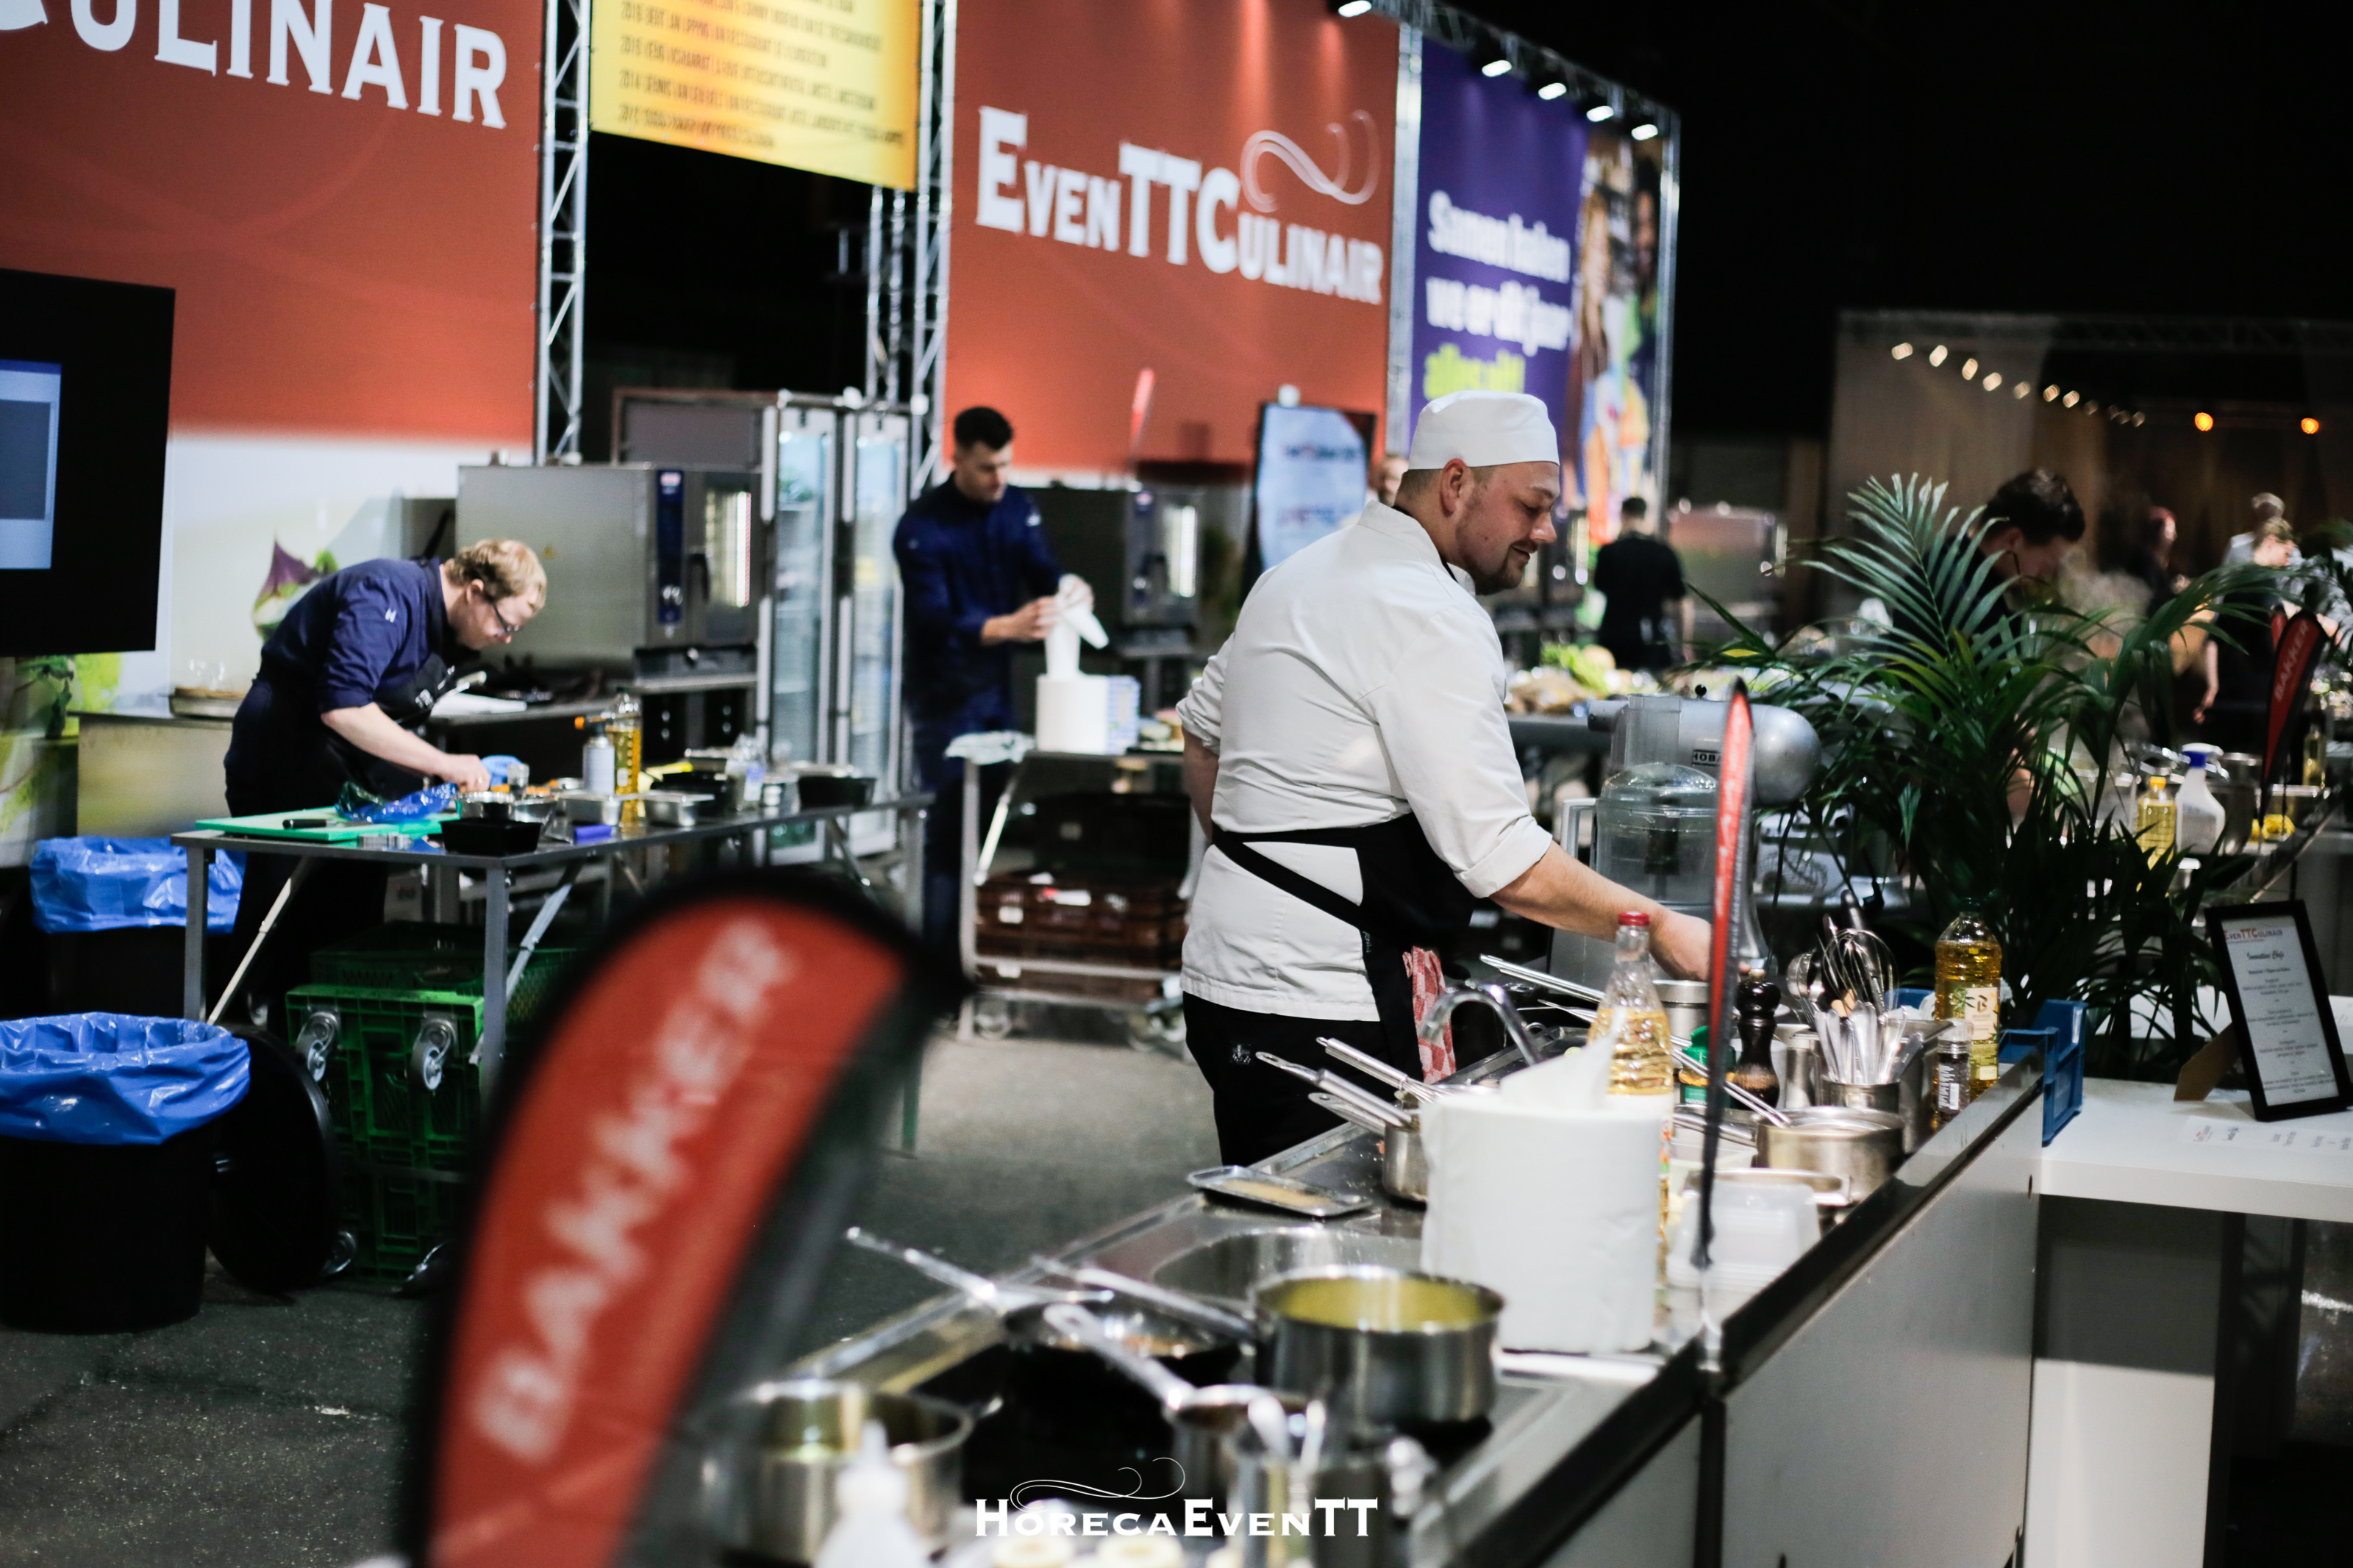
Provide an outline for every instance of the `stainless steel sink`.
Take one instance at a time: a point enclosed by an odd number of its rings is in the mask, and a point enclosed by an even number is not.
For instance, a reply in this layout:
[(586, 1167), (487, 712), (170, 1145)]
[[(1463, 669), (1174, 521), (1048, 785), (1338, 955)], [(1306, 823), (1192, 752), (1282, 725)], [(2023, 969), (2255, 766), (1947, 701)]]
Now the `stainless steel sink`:
[(1153, 1281), (1169, 1288), (1247, 1305), (1252, 1286), (1290, 1272), (1338, 1266), (1379, 1265), (1419, 1268), (1419, 1241), (1409, 1237), (1302, 1227), (1254, 1231), (1219, 1237), (1176, 1253), (1152, 1271)]

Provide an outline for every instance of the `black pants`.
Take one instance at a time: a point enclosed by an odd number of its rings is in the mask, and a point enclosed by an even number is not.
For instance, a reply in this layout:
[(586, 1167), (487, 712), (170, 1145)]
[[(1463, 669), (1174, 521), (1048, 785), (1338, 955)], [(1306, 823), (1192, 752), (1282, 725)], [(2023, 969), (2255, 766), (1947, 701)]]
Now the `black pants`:
[[(239, 986), (245, 997), (266, 1005), (269, 1026), (283, 1031), (284, 992), (310, 981), (310, 956), (316, 949), (382, 924), (388, 869), (356, 861), (316, 858), (303, 884), (280, 915), (267, 944)], [(249, 948), (266, 913), (298, 864), (295, 857), (248, 855), (234, 936), (234, 951), (241, 957)], [(231, 782), (227, 800), (233, 816), (311, 809), (332, 804), (333, 795), (320, 796), (321, 781), (311, 777), (274, 787)], [(248, 1004), (238, 1000), (224, 1016), (240, 1023), (249, 1015)], [(213, 986), (227, 984), (226, 972), (210, 974)]]
[(1419, 1057), (1404, 1061), (1384, 1041), (1382, 1026), (1375, 1020), (1327, 1020), (1248, 1012), (1211, 1003), (1187, 993), (1184, 998), (1187, 1048), (1212, 1090), (1221, 1158), (1229, 1164), (1250, 1164), (1334, 1128), (1340, 1120), (1308, 1100), (1313, 1086), (1255, 1059), (1261, 1050), (1303, 1065), (1336, 1070), (1386, 1100), (1391, 1092), (1335, 1060), (1316, 1043), (1320, 1037), (1332, 1037), (1386, 1062), (1417, 1079), (1422, 1075)]

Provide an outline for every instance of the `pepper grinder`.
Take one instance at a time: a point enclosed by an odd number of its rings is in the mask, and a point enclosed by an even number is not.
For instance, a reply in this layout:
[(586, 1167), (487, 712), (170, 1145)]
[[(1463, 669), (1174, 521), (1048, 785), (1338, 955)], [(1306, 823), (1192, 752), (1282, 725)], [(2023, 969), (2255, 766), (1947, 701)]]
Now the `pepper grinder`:
[(1770, 1059), (1780, 993), (1771, 983), (1752, 975), (1741, 981), (1736, 991), (1736, 1008), (1741, 1045), (1741, 1058), (1728, 1073), (1728, 1079), (1768, 1105), (1778, 1105), (1779, 1081)]

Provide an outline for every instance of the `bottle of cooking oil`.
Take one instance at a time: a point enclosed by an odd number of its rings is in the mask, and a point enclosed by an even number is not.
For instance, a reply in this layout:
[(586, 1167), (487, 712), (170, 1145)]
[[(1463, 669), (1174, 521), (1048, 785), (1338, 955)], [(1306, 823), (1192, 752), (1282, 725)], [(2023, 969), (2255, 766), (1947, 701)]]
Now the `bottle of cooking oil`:
[(1936, 943), (1936, 1002), (1937, 1017), (1963, 1022), (1968, 1039), (1968, 1100), (1973, 1100), (1999, 1078), (1999, 1017), (2002, 950), (1990, 927), (1974, 909), (1965, 909), (1944, 931)]
[(1588, 1044), (1608, 1050), (1611, 1058), (1609, 1089), (1613, 1095), (1668, 1095), (1675, 1085), (1666, 1016), (1656, 987), (1657, 971), (1649, 952), (1651, 918), (1646, 912), (1630, 910), (1620, 914), (1617, 931), (1615, 962), (1588, 1032)]
[[(632, 797), (643, 790), (643, 727), (641, 705), (632, 693), (624, 691), (616, 699), (606, 728), (614, 746), (615, 793)], [(644, 802), (635, 799), (624, 800), (619, 825), (625, 831), (643, 828)]]
[(2179, 821), (2178, 800), (2169, 776), (2153, 773), (2147, 781), (2146, 791), (2138, 803), (2137, 816), (2137, 837), (2152, 865), (2174, 848)]

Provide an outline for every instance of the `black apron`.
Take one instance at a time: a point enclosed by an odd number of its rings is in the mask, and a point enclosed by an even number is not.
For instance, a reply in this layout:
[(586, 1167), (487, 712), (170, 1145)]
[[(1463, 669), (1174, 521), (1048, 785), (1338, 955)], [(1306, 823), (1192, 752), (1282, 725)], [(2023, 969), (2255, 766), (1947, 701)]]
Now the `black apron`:
[[(436, 703), (456, 682), (457, 673), (438, 652), (430, 652), (406, 683), (378, 689), (375, 703), (396, 725), (418, 733)], [(329, 731), (329, 747), (352, 782), (385, 799), (395, 799), (424, 786), (422, 775), (369, 753)]]
[[(1356, 827), (1254, 833), (1217, 832), (1209, 847), (1272, 886), (1355, 927), (1360, 932), (1366, 973), (1391, 1062), (1419, 1073), (1419, 1051), (1407, 952), (1414, 948), (1433, 948), (1457, 979), (1462, 973), (1445, 957), (1466, 930), (1478, 901), (1429, 843), (1415, 816), (1409, 813), (1386, 822)], [(1308, 844), (1351, 848), (1357, 854), (1364, 900), (1354, 904), (1317, 882), (1259, 853), (1252, 846), (1267, 842)]]

